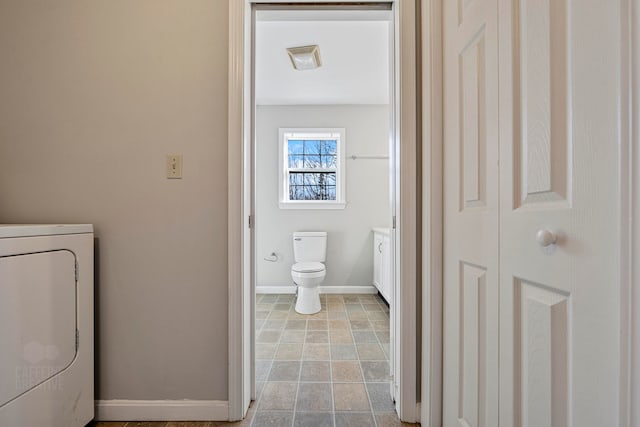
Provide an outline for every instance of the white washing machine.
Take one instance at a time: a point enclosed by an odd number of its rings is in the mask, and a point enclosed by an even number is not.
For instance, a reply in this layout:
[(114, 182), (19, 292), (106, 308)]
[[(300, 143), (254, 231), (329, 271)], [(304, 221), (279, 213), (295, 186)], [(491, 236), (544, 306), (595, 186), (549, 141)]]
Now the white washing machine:
[(93, 239), (93, 225), (0, 225), (0, 427), (73, 427), (86, 425), (94, 416)]

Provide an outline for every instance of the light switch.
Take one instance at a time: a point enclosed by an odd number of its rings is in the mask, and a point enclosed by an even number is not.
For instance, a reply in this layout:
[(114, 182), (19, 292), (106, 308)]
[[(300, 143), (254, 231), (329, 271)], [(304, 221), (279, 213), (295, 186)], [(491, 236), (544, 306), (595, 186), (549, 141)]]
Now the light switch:
[(168, 154), (167, 157), (167, 170), (166, 174), (168, 179), (182, 179), (182, 155), (176, 154)]

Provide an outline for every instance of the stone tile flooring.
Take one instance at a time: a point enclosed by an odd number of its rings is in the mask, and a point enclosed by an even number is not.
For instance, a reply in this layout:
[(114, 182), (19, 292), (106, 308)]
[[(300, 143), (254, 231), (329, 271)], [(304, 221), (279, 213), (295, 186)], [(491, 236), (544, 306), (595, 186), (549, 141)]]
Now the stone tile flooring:
[(399, 421), (389, 394), (390, 381), (389, 370), (389, 309), (380, 297), (375, 295), (330, 295), (321, 295), (322, 311), (313, 315), (301, 315), (294, 311), (295, 296), (291, 295), (256, 295), (256, 384), (257, 400), (252, 403), (246, 420), (234, 423), (214, 422), (156, 422), (94, 423), (94, 427), (215, 427), (219, 426), (330, 427), (367, 427), (371, 426), (384, 427), (409, 425)]
[(256, 299), (256, 386), (257, 398), (252, 426), (377, 426), (381, 427), (401, 425), (395, 413), (394, 405), (390, 397), (389, 352), (390, 343), (388, 307), (380, 297), (375, 295), (329, 295), (321, 295), (322, 311), (313, 315), (301, 315), (294, 311), (295, 296), (291, 295), (258, 295)]

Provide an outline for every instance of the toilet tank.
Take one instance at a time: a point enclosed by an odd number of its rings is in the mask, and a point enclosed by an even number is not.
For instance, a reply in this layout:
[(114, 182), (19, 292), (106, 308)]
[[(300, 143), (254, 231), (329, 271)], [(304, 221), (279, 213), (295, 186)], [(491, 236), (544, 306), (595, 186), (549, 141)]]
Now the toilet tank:
[(327, 232), (293, 232), (293, 243), (295, 262), (325, 262), (326, 258), (326, 252)]

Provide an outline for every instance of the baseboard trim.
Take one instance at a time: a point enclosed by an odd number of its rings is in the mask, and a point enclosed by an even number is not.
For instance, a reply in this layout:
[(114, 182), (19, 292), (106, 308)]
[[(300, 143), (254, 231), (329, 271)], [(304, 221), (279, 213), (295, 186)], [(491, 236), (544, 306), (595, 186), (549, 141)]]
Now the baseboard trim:
[(97, 400), (95, 406), (95, 420), (100, 421), (225, 421), (229, 419), (229, 406), (228, 401), (204, 400)]
[[(369, 285), (367, 286), (320, 286), (319, 289), (321, 294), (375, 294), (379, 291), (373, 285)], [(286, 285), (284, 286), (256, 286), (256, 294), (295, 294), (296, 287), (293, 285)]]

